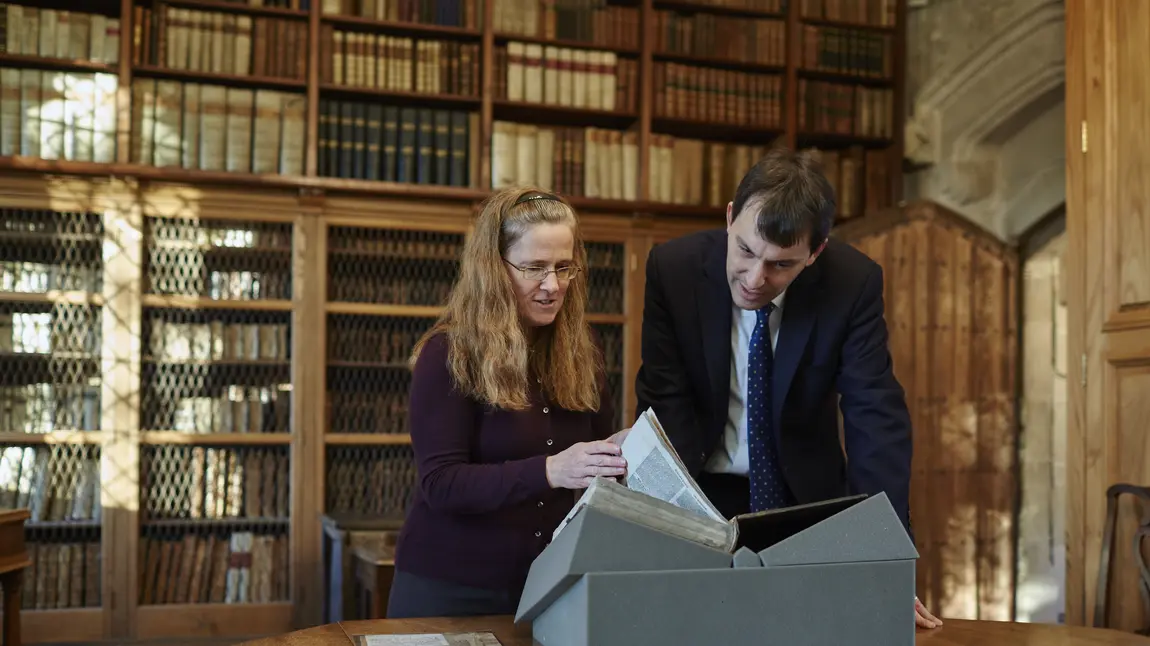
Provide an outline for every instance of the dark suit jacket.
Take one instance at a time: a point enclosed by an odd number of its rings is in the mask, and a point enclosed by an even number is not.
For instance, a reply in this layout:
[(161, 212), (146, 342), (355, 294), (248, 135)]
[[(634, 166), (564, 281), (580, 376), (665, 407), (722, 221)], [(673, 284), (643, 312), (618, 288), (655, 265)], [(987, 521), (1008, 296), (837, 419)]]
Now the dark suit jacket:
[[(773, 423), (782, 470), (792, 492), (800, 504), (858, 493), (875, 494), (884, 490), (909, 533), (909, 498), (911, 427), (903, 389), (893, 375), (883, 303), (882, 267), (848, 244), (832, 239), (817, 260), (799, 274), (787, 291), (777, 345), (773, 381)], [(692, 234), (654, 247), (647, 262), (641, 350), (642, 362), (635, 385), (639, 412), (652, 406), (690, 473), (696, 477), (720, 442), (727, 419), (731, 369), (732, 301), (725, 271), (726, 231), (718, 230)], [(835, 393), (841, 395), (846, 454), (840, 445)]]

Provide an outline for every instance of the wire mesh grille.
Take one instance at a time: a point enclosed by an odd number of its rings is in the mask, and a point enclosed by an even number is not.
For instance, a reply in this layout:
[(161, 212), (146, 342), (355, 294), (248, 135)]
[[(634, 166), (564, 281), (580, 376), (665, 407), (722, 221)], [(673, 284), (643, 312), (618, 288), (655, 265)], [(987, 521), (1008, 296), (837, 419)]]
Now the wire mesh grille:
[(291, 388), (291, 312), (263, 312), (232, 310), (196, 310), (165, 308), (145, 309), (142, 323), (145, 351), (141, 368), (142, 390), (141, 426), (148, 430), (172, 430), (191, 433), (241, 433), (290, 432)]
[(419, 231), (336, 226), (329, 230), (328, 300), (340, 302), (364, 302), (430, 306), (442, 305), (457, 275), (458, 255), (463, 243), (462, 234)]
[(619, 421), (626, 426), (630, 426), (624, 420), (630, 416), (624, 411), (624, 398), (625, 392), (623, 380), (623, 367), (624, 355), (623, 350), (624, 326), (615, 324), (592, 324), (603, 350), (605, 367), (607, 375), (608, 385)]
[(610, 314), (623, 314), (624, 270), (624, 244), (618, 243), (588, 242), (586, 246), (588, 259), (588, 311), (593, 313)]
[(32, 515), (26, 523), (26, 540), (33, 565), (25, 571), (21, 605), (26, 610), (100, 606), (100, 527), (102, 511), (100, 496), (100, 446), (84, 444), (62, 444), (46, 446), (0, 444), (0, 509), (27, 508)]
[(328, 513), (351, 512), (392, 517), (402, 517), (406, 515), (416, 478), (416, 469), (412, 448), (408, 445), (385, 445), (381, 446), (329, 446), (326, 453), (327, 463), (326, 471), (325, 506)]
[(141, 457), (143, 523), (140, 541), (140, 604), (196, 603), (262, 603), (289, 599), (289, 549), (290, 475), (288, 447), (251, 447), (162, 445), (145, 447)]
[(435, 321), (430, 318), (383, 317), (352, 315), (329, 315), (328, 332), (328, 371), (327, 382), (329, 410), (329, 431), (335, 433), (408, 433), (406, 413), (410, 373), (406, 361), (415, 343)]
[(100, 357), (101, 309), (95, 306), (64, 303), (10, 303), (0, 303), (0, 432), (44, 433), (56, 431), (95, 431), (100, 429)]
[(64, 212), (0, 208), (0, 292), (44, 293), (51, 290), (100, 292), (102, 288), (102, 251), (103, 225), (100, 214), (87, 212)]
[(292, 294), (291, 271), (292, 223), (278, 223), (230, 221), (219, 223), (188, 218), (148, 217), (145, 224), (145, 239), (147, 252), (145, 260), (145, 293), (201, 297), (222, 300), (290, 299)]

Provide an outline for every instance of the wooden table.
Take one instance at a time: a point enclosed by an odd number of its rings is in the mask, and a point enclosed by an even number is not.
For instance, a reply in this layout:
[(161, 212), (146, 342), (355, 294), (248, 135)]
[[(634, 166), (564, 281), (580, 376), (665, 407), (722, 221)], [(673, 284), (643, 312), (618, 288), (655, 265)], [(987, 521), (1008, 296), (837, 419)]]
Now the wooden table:
[[(945, 619), (942, 628), (917, 631), (916, 646), (1150, 646), (1150, 638), (1111, 630), (1050, 625)], [(321, 626), (247, 643), (243, 646), (347, 646), (352, 643), (350, 636), (368, 634), (477, 632), (492, 631), (504, 646), (532, 646), (529, 625), (515, 626), (509, 616), (489, 618), (351, 621)]]
[(20, 614), (21, 610), (21, 591), (24, 570), (32, 565), (25, 543), (25, 522), (30, 516), (29, 510), (25, 509), (0, 511), (0, 585), (3, 589), (3, 646), (19, 646), (21, 642)]

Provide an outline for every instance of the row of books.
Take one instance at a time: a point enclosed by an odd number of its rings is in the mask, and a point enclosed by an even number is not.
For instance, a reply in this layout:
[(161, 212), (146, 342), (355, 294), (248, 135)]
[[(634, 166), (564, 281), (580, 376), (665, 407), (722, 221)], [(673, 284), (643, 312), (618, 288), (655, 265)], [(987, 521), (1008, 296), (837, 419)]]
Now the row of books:
[(786, 65), (786, 22), (779, 20), (721, 16), (710, 14), (683, 14), (673, 11), (661, 10), (655, 12), (654, 52), (760, 64), (780, 67)]
[[(178, 371), (170, 368), (149, 366), (144, 370), (143, 383), (141, 425), (149, 430), (168, 431), (196, 434), (209, 434), (290, 433), (291, 397), (290, 384), (273, 383), (265, 386), (243, 386), (228, 382), (254, 380), (250, 369), (245, 373), (234, 370), (213, 370), (211, 366), (197, 365), (193, 371)], [(276, 381), (276, 377), (265, 377), (265, 381)]]
[(249, 361), (287, 362), (290, 358), (289, 324), (277, 322), (228, 321), (219, 319), (195, 322), (175, 321), (153, 314), (150, 324), (151, 341), (148, 356), (149, 360), (162, 362)]
[[(721, 208), (729, 201), (743, 175), (765, 153), (765, 147), (710, 142), (653, 135), (651, 173), (649, 178), (652, 194), (659, 201), (682, 204), (703, 204)], [(892, 180), (888, 150), (868, 150), (856, 146), (843, 151), (820, 151), (825, 173), (836, 193), (838, 217), (845, 219), (861, 215), (864, 211), (887, 207), (892, 199)]]
[(463, 245), (463, 237), (457, 234), (443, 233), (433, 231), (350, 227), (334, 227), (329, 231), (328, 250), (329, 254), (356, 256), (365, 261), (374, 259), (401, 258), (416, 260), (440, 260), (457, 259)]
[(801, 2), (800, 13), (805, 18), (820, 19), (876, 26), (891, 26), (895, 24), (898, 0), (791, 0)]
[[(61, 379), (73, 383), (51, 383), (43, 381), (11, 386), (0, 386), (0, 432), (9, 433), (42, 434), (60, 431), (67, 432), (100, 431), (100, 387), (89, 383), (88, 374), (81, 372), (75, 372)], [(0, 359), (0, 368), (14, 376), (20, 373), (20, 369), (6, 361)], [(24, 373), (34, 380), (44, 378), (29, 371)]]
[(212, 534), (205, 535), (189, 534), (177, 538), (143, 537), (139, 540), (140, 576), (139, 603), (149, 605), (211, 603), (264, 603), (289, 600), (290, 596), (290, 566), (289, 537), (285, 534), (260, 534), (250, 531), (239, 531), (220, 535)]
[(803, 69), (807, 70), (878, 79), (891, 79), (894, 72), (893, 38), (891, 34), (879, 33), (855, 29), (806, 25), (803, 29), (800, 63)]
[(641, 29), (639, 7), (610, 5), (603, 0), (561, 0), (554, 2), (539, 0), (493, 0), (493, 30), (499, 35), (554, 39), (578, 42), (609, 48), (639, 50)]
[(366, 450), (358, 447), (329, 447), (327, 457), (328, 468), (325, 483), (325, 508), (331, 513), (354, 510), (358, 513), (391, 517), (404, 515), (409, 503), (416, 476), (416, 464), (409, 446), (393, 447), (375, 447)]
[(754, 126), (760, 128), (781, 128), (783, 111), (783, 76), (702, 67), (668, 62), (654, 62), (653, 76), (655, 116), (704, 122)]
[(324, 84), (391, 91), (447, 94), (478, 97), (481, 89), (479, 43), (415, 39), (406, 37), (339, 31), (326, 26), (321, 33), (320, 80)]
[(173, 519), (288, 519), (290, 512), (290, 480), (289, 457), (286, 450), (249, 447), (231, 448), (168, 445), (148, 448), (143, 454), (142, 470), (145, 522)]
[(205, 296), (214, 300), (246, 301), (269, 299), (288, 300), (292, 294), (290, 269), (264, 272), (240, 270), (206, 270), (202, 257), (189, 253), (165, 255), (169, 261), (163, 264), (149, 264), (145, 288), (147, 293), (153, 294), (201, 297)]
[(0, 2), (0, 52), (23, 55), (113, 64), (119, 61), (120, 39), (120, 19), (92, 13), (36, 7)]
[(102, 511), (100, 492), (100, 471), (99, 448), (89, 446), (62, 447), (46, 446), (9, 446), (0, 447), (0, 508), (24, 508), (30, 511), (29, 524), (53, 521), (69, 521), (100, 520)]
[(181, 82), (170, 80), (136, 79), (132, 85), (132, 136), (131, 161), (148, 165), (246, 173), (275, 173), (302, 176), (305, 140), (306, 97), (302, 94)]
[(621, 200), (636, 200), (638, 193), (638, 136), (636, 132), (589, 128), (552, 127), (497, 121), (493, 123), (492, 150), (492, 188), (497, 188), (522, 184), (533, 184), (568, 195)]
[(482, 22), (483, 0), (321, 0), (321, 11), (324, 16), (348, 16), (390, 22), (409, 22), (469, 29), (478, 29)]
[(111, 74), (44, 71), (38, 69), (5, 67), (0, 69), (0, 156), (19, 155), (50, 160), (68, 160), (110, 163), (116, 159), (117, 107), (118, 76)]
[(95, 323), (94, 317), (86, 316), (73, 321), (64, 320), (50, 312), (0, 311), (0, 354), (68, 354), (77, 359), (98, 351), (98, 330), (87, 329)]
[(66, 239), (78, 242), (97, 242), (103, 230), (101, 214), (92, 212), (76, 212), (0, 207), (0, 241), (5, 240), (5, 234), (33, 234), (19, 237), (21, 242), (30, 242), (36, 237)]
[(24, 572), (20, 607), (25, 610), (44, 610), (70, 608), (97, 607), (101, 605), (101, 543), (97, 541), (42, 542), (37, 540), (31, 540), (26, 543), (31, 564)]
[(171, 69), (245, 76), (267, 77), (304, 80), (307, 72), (308, 25), (305, 21), (221, 12), (210, 12), (163, 5), (154, 9), (137, 5), (134, 9), (133, 36), (133, 63), (165, 67)]
[(78, 258), (60, 262), (40, 262), (0, 261), (0, 292), (8, 292), (42, 294), (55, 290), (66, 291), (83, 291), (91, 293), (99, 293), (102, 285), (102, 269), (95, 260), (86, 262)]
[(617, 57), (614, 52), (577, 49), (513, 41), (496, 48), (494, 73), (496, 81), (495, 97), (508, 100), (611, 111), (633, 112), (637, 103), (638, 60)]
[(147, 245), (151, 247), (184, 249), (207, 252), (212, 250), (233, 249), (290, 252), (292, 248), (292, 225), (253, 222), (241, 224), (228, 221), (197, 220), (192, 218), (151, 217), (146, 222)]
[(319, 120), (319, 172), (321, 176), (369, 180), (380, 180), (465, 187), (477, 185), (478, 172), (479, 128), (478, 113), (385, 105), (355, 101), (321, 100)]
[(837, 134), (882, 139), (893, 138), (894, 118), (894, 91), (887, 88), (872, 88), (815, 81), (799, 80), (798, 128), (804, 132)]
[[(410, 379), (405, 370), (393, 371), (389, 374), (380, 374), (373, 379), (359, 370), (332, 369), (329, 376), (328, 397), (331, 407), (328, 430), (332, 433), (401, 434), (409, 432), (407, 414), (408, 394)], [(370, 387), (370, 393), (362, 390)]]
[(432, 319), (404, 318), (356, 317), (332, 316), (328, 323), (327, 346), (328, 362), (361, 363), (405, 367), (409, 355), (416, 342), (430, 327)]

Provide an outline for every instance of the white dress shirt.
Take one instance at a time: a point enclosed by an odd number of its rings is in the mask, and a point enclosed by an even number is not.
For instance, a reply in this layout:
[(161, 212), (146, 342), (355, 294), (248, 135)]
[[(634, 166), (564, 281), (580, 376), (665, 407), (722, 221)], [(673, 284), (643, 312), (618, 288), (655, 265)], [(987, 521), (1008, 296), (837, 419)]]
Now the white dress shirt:
[[(757, 320), (757, 313), (753, 310), (745, 310), (733, 305), (732, 325), (730, 341), (731, 349), (730, 391), (727, 422), (719, 445), (703, 469), (708, 472), (747, 475), (749, 468), (749, 455), (747, 439), (747, 412), (746, 401), (749, 345)], [(785, 291), (772, 301), (776, 307), (768, 319), (772, 351), (776, 348), (785, 295)]]

